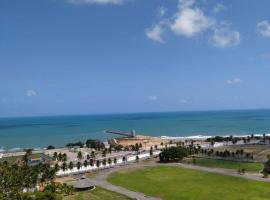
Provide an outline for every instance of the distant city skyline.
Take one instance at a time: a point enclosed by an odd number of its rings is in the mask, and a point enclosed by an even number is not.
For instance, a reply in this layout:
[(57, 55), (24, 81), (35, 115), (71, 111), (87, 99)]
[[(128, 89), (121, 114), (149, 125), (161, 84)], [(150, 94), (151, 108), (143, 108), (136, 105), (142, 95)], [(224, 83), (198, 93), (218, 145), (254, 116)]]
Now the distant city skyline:
[(0, 4), (0, 74), (0, 117), (68, 115), (119, 113), (214, 110), (253, 109), (270, 108), (270, 95), (267, 89), (270, 84), (270, 15), (269, 10), (270, 2), (266, 0), (247, 2), (243, 0), (238, 1), (230, 0), (205, 1), (187, 0), (156, 1), (122, 0), (46, 0), (42, 1), (30, 0), (2, 0)]

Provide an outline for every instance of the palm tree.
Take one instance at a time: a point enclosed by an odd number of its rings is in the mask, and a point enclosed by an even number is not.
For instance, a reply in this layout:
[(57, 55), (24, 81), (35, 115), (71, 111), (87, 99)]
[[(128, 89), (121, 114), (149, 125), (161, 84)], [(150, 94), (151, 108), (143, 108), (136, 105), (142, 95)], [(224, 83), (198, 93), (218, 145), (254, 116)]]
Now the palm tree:
[(88, 166), (88, 163), (86, 159), (83, 164), (85, 168)]
[(139, 162), (139, 156), (137, 154), (136, 158), (136, 162)]
[(80, 150), (77, 155), (77, 157), (80, 161), (82, 158), (82, 152)]
[(57, 159), (58, 153), (56, 152), (54, 152), (53, 156), (53, 160), (56, 161)]
[(54, 167), (55, 171), (57, 172), (59, 170), (59, 166), (57, 162)]
[(74, 166), (73, 167), (73, 162), (71, 160), (68, 167), (71, 171), (72, 170)]
[(81, 162), (77, 162), (77, 169), (79, 170), (81, 167)]
[(150, 155), (152, 158), (153, 154), (153, 147), (151, 145), (150, 151)]
[(111, 165), (112, 163), (112, 161), (110, 157), (108, 160), (108, 164)]
[(125, 164), (126, 161), (126, 159), (125, 155), (122, 159), (122, 160)]
[(97, 168), (101, 167), (100, 166), (100, 160), (97, 160), (96, 163)]
[(66, 172), (67, 166), (66, 162), (63, 162), (61, 168), (64, 172), (65, 170)]
[(105, 166), (106, 166), (107, 160), (104, 158), (102, 162), (102, 165)]
[(105, 157), (106, 157), (107, 151), (107, 149), (105, 148), (102, 153), (102, 156)]
[(68, 161), (67, 160), (67, 154), (65, 152), (62, 156), (63, 163), (64, 162)]
[(22, 158), (23, 163), (26, 164), (27, 164), (29, 159), (27, 154), (25, 154)]
[(92, 159), (91, 158), (89, 163), (92, 168), (94, 165), (94, 160)]
[(162, 146), (162, 149), (164, 144), (162, 141), (160, 145)]
[(111, 154), (112, 153), (112, 149), (111, 144), (108, 150), (109, 154)]
[(61, 151), (58, 155), (58, 161), (62, 161), (62, 154)]
[(93, 151), (91, 151), (91, 158), (95, 158), (95, 152)]

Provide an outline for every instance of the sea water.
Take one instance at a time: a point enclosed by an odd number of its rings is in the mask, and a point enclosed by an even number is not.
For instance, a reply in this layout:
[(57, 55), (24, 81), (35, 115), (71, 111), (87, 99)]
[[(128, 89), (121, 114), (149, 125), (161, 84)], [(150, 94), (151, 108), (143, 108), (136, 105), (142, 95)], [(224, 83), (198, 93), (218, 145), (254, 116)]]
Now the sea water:
[(70, 142), (83, 141), (90, 139), (97, 139), (104, 140), (117, 136), (109, 134), (104, 131), (108, 130), (127, 131), (136, 130), (136, 134), (141, 134), (153, 136), (172, 136), (176, 137), (193, 136), (236, 135), (259, 134), (270, 133), (270, 110), (232, 110), (230, 111), (214, 111), (180, 112), (147, 113), (125, 114), (88, 115), (80, 116), (63, 116), (41, 117), (9, 118), (0, 118), (0, 149), (25, 148), (43, 148), (52, 145), (60, 147)]

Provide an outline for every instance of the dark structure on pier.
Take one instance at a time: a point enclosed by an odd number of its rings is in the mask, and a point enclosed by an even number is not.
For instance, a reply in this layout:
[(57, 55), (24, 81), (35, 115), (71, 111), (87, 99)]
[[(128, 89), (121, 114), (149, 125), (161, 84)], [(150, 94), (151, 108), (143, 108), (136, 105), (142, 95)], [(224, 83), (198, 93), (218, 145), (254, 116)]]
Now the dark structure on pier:
[(106, 133), (114, 134), (119, 135), (130, 137), (135, 137), (136, 135), (135, 130), (129, 131), (131, 132), (117, 131), (113, 131), (107, 130)]

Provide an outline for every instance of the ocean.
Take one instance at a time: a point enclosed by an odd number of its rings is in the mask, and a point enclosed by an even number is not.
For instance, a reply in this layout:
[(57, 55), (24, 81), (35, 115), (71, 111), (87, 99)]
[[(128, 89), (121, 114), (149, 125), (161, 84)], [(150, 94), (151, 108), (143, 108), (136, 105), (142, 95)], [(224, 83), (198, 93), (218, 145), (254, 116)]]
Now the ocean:
[(177, 137), (192, 136), (234, 135), (261, 134), (266, 133), (270, 133), (270, 110), (232, 110), (230, 111), (209, 111), (175, 112), (151, 113), (120, 114), (69, 116), (36, 117), (14, 118), (0, 118), (0, 149), (30, 148), (43, 148), (52, 145), (59, 147), (65, 146), (68, 142), (84, 141), (88, 139), (97, 139), (103, 140), (117, 136), (105, 133), (105, 130), (118, 130), (125, 131), (136, 130), (136, 134), (141, 134), (153, 136), (173, 136)]

